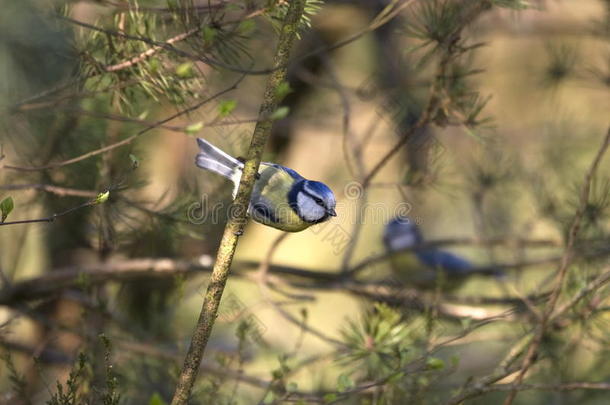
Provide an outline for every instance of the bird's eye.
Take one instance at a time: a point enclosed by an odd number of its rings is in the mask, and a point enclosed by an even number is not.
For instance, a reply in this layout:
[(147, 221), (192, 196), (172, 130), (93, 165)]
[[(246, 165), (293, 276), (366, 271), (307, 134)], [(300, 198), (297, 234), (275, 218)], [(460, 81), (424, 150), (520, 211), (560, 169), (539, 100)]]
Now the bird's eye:
[(313, 197), (314, 201), (319, 205), (323, 205), (323, 200), (317, 197)]

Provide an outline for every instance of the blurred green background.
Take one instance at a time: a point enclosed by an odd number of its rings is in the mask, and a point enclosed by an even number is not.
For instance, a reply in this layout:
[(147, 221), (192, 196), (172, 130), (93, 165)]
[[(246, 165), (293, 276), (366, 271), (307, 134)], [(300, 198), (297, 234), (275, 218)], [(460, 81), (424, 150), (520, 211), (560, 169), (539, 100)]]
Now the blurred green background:
[[(361, 161), (367, 171), (383, 157), (425, 105), (436, 61), (425, 61), (407, 27), (417, 19), (417, 0), (390, 22), (344, 46), (307, 57), (302, 56), (361, 31), (386, 4), (381, 1), (327, 1), (312, 17), (311, 29), (302, 31), (290, 70), (289, 115), (276, 121), (264, 160), (278, 162), (331, 187), (338, 200), (337, 218), (283, 239), (273, 254), (272, 265), (334, 273), (385, 252), (381, 237), (384, 225), (398, 212), (415, 219), (428, 239), (464, 239), (471, 242), (446, 247), (481, 266), (508, 264), (506, 279), (471, 277), (449, 296), (521, 297), (539, 292), (558, 264), (519, 267), (510, 264), (557, 257), (578, 202), (579, 187), (608, 127), (610, 107), (610, 3), (601, 0), (547, 1), (519, 11), (497, 7), (487, 11), (461, 34), (470, 45), (482, 44), (454, 67), (456, 91), (489, 99), (481, 114), (491, 119), (471, 128), (456, 124), (427, 126), (420, 135), (424, 146), (409, 144), (390, 160), (370, 184), (363, 210), (362, 177), (349, 170)], [(79, 27), (58, 15), (161, 42), (200, 22), (210, 29), (177, 45), (180, 49), (234, 66), (264, 68), (270, 65), (276, 35), (270, 19), (258, 16), (232, 25), (213, 25), (247, 16), (265, 2), (196, 3), (197, 23), (178, 11), (162, 13), (165, 2), (104, 1), (8, 2), (0, 15), (0, 128), (1, 140), (0, 199), (11, 196), (15, 206), (7, 221), (45, 217), (76, 207), (110, 188), (107, 203), (79, 209), (51, 223), (0, 226), (0, 268), (5, 292), (18, 282), (64, 270), (80, 270), (142, 258), (165, 258), (209, 267), (219, 243), (232, 188), (227, 181), (195, 167), (196, 137), (203, 137), (234, 156), (244, 156), (256, 119), (267, 75), (246, 75), (234, 89), (114, 150), (71, 165), (43, 170), (16, 170), (5, 165), (26, 167), (53, 164), (120, 141), (158, 121), (231, 87), (242, 74), (169, 52), (160, 52), (137, 67), (111, 72), (102, 69), (144, 52), (153, 45)], [(52, 400), (56, 379), (65, 382), (79, 351), (87, 354), (80, 391), (93, 403), (102, 403), (102, 392), (112, 392), (99, 333), (108, 337), (122, 403), (168, 404), (210, 274), (205, 271), (90, 283), (84, 274), (72, 289), (59, 289), (32, 300), (15, 299), (0, 308), (0, 343), (9, 357), (0, 371), (1, 402), (18, 403), (10, 360), (27, 385), (23, 390), (34, 404)], [(357, 362), (339, 361), (341, 349), (286, 320), (279, 308), (331, 339), (344, 340), (349, 326), (371, 311), (373, 302), (337, 281), (310, 283), (271, 273), (278, 290), (263, 292), (253, 270), (231, 276), (204, 363), (214, 369), (201, 373), (192, 403), (282, 403), (271, 373), (285, 361), (294, 371), (279, 379), (308, 392), (332, 391), (346, 371), (355, 382), (366, 381)], [(512, 345), (523, 336), (529, 321), (499, 321), (444, 346), (435, 356), (444, 359), (446, 374), (406, 377), (400, 394), (372, 390), (338, 399), (338, 403), (444, 403), (466, 379), (490, 373)], [(549, 337), (545, 363), (534, 372), (534, 382), (553, 384), (565, 381), (608, 381), (608, 317), (602, 312), (593, 324), (583, 322)], [(408, 308), (404, 319), (417, 351), (457, 334), (476, 318), (472, 313), (448, 320)], [(607, 244), (607, 162), (603, 162), (591, 193), (595, 212), (585, 228), (581, 252)], [(243, 270), (265, 260), (280, 231), (250, 222), (238, 246), (236, 260)], [(517, 396), (517, 404), (603, 404), (608, 396), (601, 391), (527, 391)], [(598, 273), (605, 260), (597, 258), (576, 262), (571, 288)], [(360, 273), (359, 282), (392, 278), (389, 264), (382, 261)], [(264, 384), (235, 383), (221, 369), (259, 378)], [(198, 220), (202, 201), (210, 209), (219, 207), (218, 220)], [(506, 394), (495, 392), (468, 403), (497, 403)], [(501, 305), (481, 308), (482, 318), (508, 309)], [(83, 191), (82, 195), (65, 195), (41, 184)], [(519, 245), (519, 239), (550, 241), (543, 247)], [(240, 320), (251, 326), (240, 339)], [(607, 306), (607, 293), (601, 293), (598, 305)], [(460, 360), (453, 370), (449, 365), (454, 355)], [(483, 242), (496, 239), (507, 242), (495, 245)]]

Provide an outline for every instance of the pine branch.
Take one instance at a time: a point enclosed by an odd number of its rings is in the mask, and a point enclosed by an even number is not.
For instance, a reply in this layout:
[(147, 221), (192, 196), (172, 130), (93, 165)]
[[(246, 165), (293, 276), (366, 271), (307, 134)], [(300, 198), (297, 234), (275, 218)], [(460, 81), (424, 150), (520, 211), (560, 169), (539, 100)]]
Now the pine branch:
[(26, 166), (0, 165), (0, 169), (4, 168), (19, 171), (38, 171), (52, 169), (67, 166), (110, 151), (122, 146), (129, 144), (142, 135), (154, 129), (160, 128), (163, 124), (194, 111), (211, 101), (227, 93), (236, 89), (245, 76), (242, 75), (234, 84), (229, 87), (218, 92), (213, 95), (161, 120), (150, 124), (138, 132), (124, 139), (98, 149), (91, 151), (70, 159), (40, 166)]
[(477, 2), (465, 2), (457, 21), (455, 29), (447, 34), (445, 38), (438, 44), (441, 54), (434, 79), (429, 92), (429, 98), (427, 104), (418, 120), (405, 130), (398, 142), (378, 161), (364, 178), (361, 185), (365, 189), (369, 187), (373, 179), (396, 153), (401, 150), (408, 141), (416, 134), (419, 129), (428, 125), (434, 121), (438, 111), (442, 108), (444, 88), (448, 70), (452, 61), (463, 53), (463, 49), (458, 45), (461, 39), (461, 34), (464, 29), (475, 21), (483, 13), (491, 8), (491, 3), (487, 0), (480, 0)]
[(533, 363), (543, 339), (552, 320), (554, 311), (560, 295), (563, 289), (566, 276), (575, 256), (575, 244), (587, 206), (590, 194), (591, 184), (603, 157), (610, 144), (610, 128), (609, 128), (600, 147), (585, 176), (584, 183), (581, 191), (579, 205), (572, 221), (564, 254), (557, 272), (553, 286), (552, 293), (536, 332), (534, 339), (530, 346), (526, 355), (524, 358), (512, 389), (504, 402), (504, 405), (511, 405), (515, 398), (518, 392), (518, 388), (521, 384), (527, 372)]

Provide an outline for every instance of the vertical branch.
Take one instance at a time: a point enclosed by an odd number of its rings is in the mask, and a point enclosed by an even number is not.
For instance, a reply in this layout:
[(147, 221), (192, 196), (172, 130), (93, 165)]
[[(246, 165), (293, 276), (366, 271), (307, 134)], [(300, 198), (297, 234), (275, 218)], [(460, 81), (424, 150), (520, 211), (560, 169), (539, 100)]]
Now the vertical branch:
[(201, 311), (171, 404), (176, 405), (183, 405), (187, 403), (207, 344), (214, 324), (239, 237), (243, 232), (246, 220), (246, 215), (253, 187), (258, 171), (264, 147), (271, 131), (272, 123), (271, 115), (277, 107), (279, 100), (277, 89), (286, 78), (286, 67), (292, 45), (296, 37), (299, 22), (304, 10), (304, 0), (295, 0), (290, 3), (280, 35), (274, 61), (274, 69), (268, 79), (262, 104), (259, 113), (259, 119), (253, 133), (236, 198), (229, 210), (230, 216), (225, 228)]

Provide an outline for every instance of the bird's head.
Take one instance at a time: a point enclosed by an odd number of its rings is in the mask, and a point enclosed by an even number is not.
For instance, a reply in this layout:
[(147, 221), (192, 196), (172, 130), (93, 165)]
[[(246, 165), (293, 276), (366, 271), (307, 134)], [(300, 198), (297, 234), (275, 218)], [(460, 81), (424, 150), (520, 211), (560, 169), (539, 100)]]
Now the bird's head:
[(302, 180), (295, 184), (289, 197), (291, 206), (299, 216), (303, 220), (310, 223), (317, 223), (324, 222), (332, 216), (336, 216), (335, 207), (336, 209), (336, 200), (334, 195), (330, 188), (323, 183), (309, 180)]
[(422, 243), (423, 241), (423, 237), (419, 228), (411, 218), (404, 216), (397, 216), (388, 223), (385, 228), (383, 238), (386, 248), (390, 251), (397, 251), (407, 249)]

